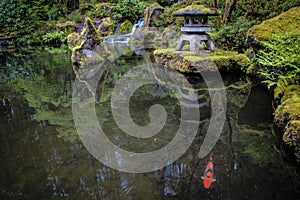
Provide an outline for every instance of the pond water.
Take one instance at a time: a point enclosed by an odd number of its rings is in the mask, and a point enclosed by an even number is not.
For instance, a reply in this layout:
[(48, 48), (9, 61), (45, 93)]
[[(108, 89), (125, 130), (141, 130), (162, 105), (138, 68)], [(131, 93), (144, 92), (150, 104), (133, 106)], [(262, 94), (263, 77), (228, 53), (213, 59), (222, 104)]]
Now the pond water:
[[(245, 76), (222, 74), (226, 90), (227, 102), (226, 120), (221, 136), (212, 150), (206, 157), (199, 159), (198, 154), (206, 134), (211, 115), (210, 100), (206, 85), (201, 77), (186, 76), (200, 97), (198, 102), (200, 114), (199, 127), (193, 142), (180, 158), (161, 169), (146, 173), (130, 173), (118, 171), (103, 164), (91, 155), (79, 138), (74, 123), (72, 112), (72, 92), (76, 75), (73, 70), (68, 53), (50, 54), (45, 51), (37, 54), (12, 54), (0, 55), (0, 165), (0, 199), (147, 199), (289, 199), (298, 199), (300, 190), (299, 169), (286, 162), (276, 147), (275, 140), (272, 134), (272, 96), (258, 85), (251, 85)], [(103, 77), (97, 84), (95, 110), (100, 125), (108, 138), (117, 146), (131, 152), (148, 152), (157, 150), (168, 144), (176, 134), (181, 122), (181, 112), (179, 103), (173, 91), (157, 76), (158, 82), (154, 84), (147, 84), (137, 89), (130, 100), (129, 112), (133, 122), (141, 126), (147, 125), (150, 121), (148, 113), (151, 105), (162, 104), (167, 112), (167, 120), (160, 134), (145, 139), (129, 136), (120, 129), (114, 119), (112, 106), (114, 87), (119, 84), (122, 77), (128, 76), (131, 82), (124, 83), (127, 87), (132, 86), (149, 66), (150, 61), (143, 56), (134, 54), (119, 57), (103, 71)], [(216, 180), (208, 191), (203, 186), (202, 175), (211, 154), (213, 158)], [(173, 80), (180, 81), (183, 76), (174, 73)], [(161, 69), (157, 74), (164, 75), (166, 69)]]

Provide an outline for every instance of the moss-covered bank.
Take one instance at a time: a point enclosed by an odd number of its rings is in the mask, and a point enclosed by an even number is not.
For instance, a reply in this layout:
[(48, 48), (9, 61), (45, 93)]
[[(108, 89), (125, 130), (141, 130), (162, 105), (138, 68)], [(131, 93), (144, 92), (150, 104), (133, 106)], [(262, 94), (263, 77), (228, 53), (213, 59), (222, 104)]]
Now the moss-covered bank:
[(274, 86), (274, 99), (278, 100), (278, 104), (274, 114), (274, 124), (276, 128), (276, 136), (285, 144), (295, 157), (295, 158), (300, 164), (300, 102), (299, 69), (299, 52), (300, 20), (300, 7), (295, 7), (275, 17), (265, 21), (258, 25), (253, 26), (248, 32), (249, 39), (255, 42), (251, 45), (253, 45), (255, 52), (259, 51), (256, 56), (254, 65), (248, 69), (249, 73), (262, 76), (269, 87)]
[(300, 35), (300, 7), (295, 7), (275, 17), (265, 21), (260, 24), (256, 25), (249, 29), (248, 34), (249, 37), (255, 39), (256, 41), (257, 42), (266, 41), (274, 39), (274, 35), (277, 34), (281, 34), (287, 32), (292, 32), (296, 33)]
[(279, 129), (283, 131), (283, 135), (282, 138), (283, 140), (288, 146), (292, 151), (296, 157), (298, 162), (300, 162), (300, 86), (298, 85), (292, 85), (288, 87), (287, 87), (281, 100), (280, 104), (275, 111), (275, 115), (274, 120), (275, 124)]

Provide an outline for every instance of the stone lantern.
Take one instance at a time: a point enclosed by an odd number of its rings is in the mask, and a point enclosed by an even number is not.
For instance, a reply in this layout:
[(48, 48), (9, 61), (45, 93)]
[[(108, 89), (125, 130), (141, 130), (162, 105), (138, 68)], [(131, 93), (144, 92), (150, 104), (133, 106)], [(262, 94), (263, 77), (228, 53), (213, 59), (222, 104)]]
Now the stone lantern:
[(211, 27), (208, 24), (208, 16), (216, 16), (220, 14), (219, 10), (215, 8), (203, 5), (191, 5), (184, 8), (180, 9), (175, 12), (174, 16), (183, 16), (184, 18), (184, 25), (185, 26), (181, 27), (181, 31), (184, 32), (180, 38), (178, 43), (176, 47), (177, 52), (178, 51), (182, 50), (183, 46), (184, 46), (186, 41), (189, 41), (190, 45), (190, 51), (194, 51), (195, 52), (199, 51), (199, 46), (201, 42), (205, 42), (206, 46), (212, 51), (215, 49), (214, 45), (210, 37), (206, 32), (211, 31)]

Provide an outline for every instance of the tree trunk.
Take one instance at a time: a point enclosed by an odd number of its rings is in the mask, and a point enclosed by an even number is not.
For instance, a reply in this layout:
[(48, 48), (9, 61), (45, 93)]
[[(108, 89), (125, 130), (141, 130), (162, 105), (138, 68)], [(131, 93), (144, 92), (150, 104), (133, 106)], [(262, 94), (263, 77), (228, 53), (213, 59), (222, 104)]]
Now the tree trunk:
[(236, 4), (237, 0), (226, 0), (224, 13), (223, 20), (226, 26), (229, 23), (232, 13)]
[[(219, 16), (217, 16), (217, 23), (218, 31), (221, 27), (221, 17)], [(213, 7), (218, 8), (218, 0), (213, 0)]]

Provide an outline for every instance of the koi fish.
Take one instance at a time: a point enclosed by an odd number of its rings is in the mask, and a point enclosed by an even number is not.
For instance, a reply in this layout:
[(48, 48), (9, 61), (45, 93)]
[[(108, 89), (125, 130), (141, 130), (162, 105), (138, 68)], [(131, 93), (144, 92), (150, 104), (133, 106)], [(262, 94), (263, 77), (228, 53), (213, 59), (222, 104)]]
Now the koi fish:
[(212, 157), (210, 157), (210, 159), (208, 163), (204, 172), (203, 176), (200, 177), (203, 179), (204, 187), (205, 189), (209, 189), (212, 183), (213, 182), (217, 180), (215, 179), (214, 178), (213, 164)]

